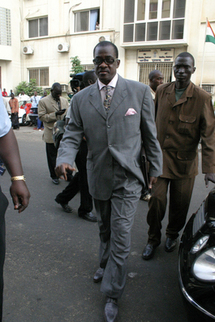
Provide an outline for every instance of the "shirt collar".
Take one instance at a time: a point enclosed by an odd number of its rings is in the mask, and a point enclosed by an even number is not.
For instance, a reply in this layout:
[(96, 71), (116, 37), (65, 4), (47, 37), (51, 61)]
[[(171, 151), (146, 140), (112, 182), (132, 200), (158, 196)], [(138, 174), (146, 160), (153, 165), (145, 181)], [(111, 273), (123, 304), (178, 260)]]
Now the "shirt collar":
[(116, 72), (116, 74), (110, 82), (106, 85), (104, 84), (98, 79), (98, 83), (99, 89), (100, 91), (104, 86), (108, 86), (107, 85), (112, 87), (115, 88), (118, 80), (118, 75)]

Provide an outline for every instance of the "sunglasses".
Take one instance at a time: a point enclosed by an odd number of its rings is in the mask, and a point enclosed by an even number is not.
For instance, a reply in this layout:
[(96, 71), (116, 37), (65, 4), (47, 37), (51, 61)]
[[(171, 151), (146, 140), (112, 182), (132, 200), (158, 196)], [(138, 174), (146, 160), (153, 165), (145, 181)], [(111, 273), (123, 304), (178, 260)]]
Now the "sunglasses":
[(105, 63), (105, 64), (109, 65), (114, 63), (114, 62), (118, 60), (116, 57), (116, 59), (110, 56), (106, 56), (104, 59), (101, 57), (97, 57), (93, 59), (93, 63), (96, 65), (101, 65), (104, 61)]

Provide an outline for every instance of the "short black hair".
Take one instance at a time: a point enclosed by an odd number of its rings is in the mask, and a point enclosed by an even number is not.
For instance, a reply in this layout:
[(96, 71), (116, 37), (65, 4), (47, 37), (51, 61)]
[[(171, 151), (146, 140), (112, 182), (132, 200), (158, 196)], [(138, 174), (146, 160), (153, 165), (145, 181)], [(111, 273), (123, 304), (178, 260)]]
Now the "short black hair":
[(91, 71), (86, 71), (83, 76), (83, 82), (85, 87), (89, 86), (88, 80), (92, 80), (92, 83), (95, 83), (97, 79), (97, 77), (94, 70), (89, 70)]
[(95, 52), (96, 48), (102, 46), (100, 47), (105, 47), (111, 45), (114, 49), (116, 57), (117, 59), (118, 57), (118, 47), (117, 49), (116, 45), (109, 41), (102, 41), (98, 43), (94, 48), (93, 53), (94, 58), (95, 56)]
[(56, 82), (55, 84), (54, 82), (51, 88), (51, 91), (55, 89), (61, 90), (61, 86), (60, 83)]
[(150, 81), (154, 78), (157, 73), (161, 74), (162, 75), (161, 71), (156, 69), (150, 72), (148, 77)]
[(181, 53), (177, 56), (175, 60), (179, 57), (190, 57), (191, 58), (193, 62), (193, 66), (195, 66), (195, 60), (193, 56), (193, 55), (188, 52), (183, 52)]

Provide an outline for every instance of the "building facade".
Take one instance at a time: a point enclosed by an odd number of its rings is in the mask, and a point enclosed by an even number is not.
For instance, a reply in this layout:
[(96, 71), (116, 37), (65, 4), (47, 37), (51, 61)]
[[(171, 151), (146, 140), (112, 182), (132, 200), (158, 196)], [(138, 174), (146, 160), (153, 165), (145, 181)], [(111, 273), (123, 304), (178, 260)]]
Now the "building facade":
[(204, 43), (206, 23), (206, 16), (215, 31), (215, 7), (214, 0), (81, 0), (7, 0), (7, 2), (0, 0), (0, 88), (13, 89), (22, 81), (28, 81), (32, 78), (36, 79), (38, 85), (49, 89), (54, 82), (59, 82), (62, 86), (63, 91), (67, 91), (70, 78), (71, 58), (77, 56), (86, 70), (93, 69), (92, 54), (94, 46), (103, 39), (112, 41), (119, 49), (119, 56), (121, 63), (118, 72), (124, 77), (148, 84), (148, 75), (151, 70), (160, 69), (164, 75), (165, 81), (170, 81), (174, 79), (172, 68), (175, 57), (182, 51), (188, 51), (194, 56), (197, 69), (191, 80), (198, 86), (202, 80), (203, 86), (213, 93), (215, 82), (215, 45), (211, 43)]

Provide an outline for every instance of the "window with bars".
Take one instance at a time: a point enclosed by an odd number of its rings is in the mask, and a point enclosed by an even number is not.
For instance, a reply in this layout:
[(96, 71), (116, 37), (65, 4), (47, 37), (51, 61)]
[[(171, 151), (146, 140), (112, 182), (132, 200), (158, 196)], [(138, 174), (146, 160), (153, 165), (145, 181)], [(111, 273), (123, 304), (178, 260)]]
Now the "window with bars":
[(39, 86), (49, 86), (49, 68), (38, 68), (36, 69), (29, 69), (29, 80), (32, 79), (36, 79), (36, 85)]
[(28, 21), (29, 27), (29, 38), (37, 37), (41, 37), (49, 35), (48, 34), (48, 17), (44, 17), (40, 18), (31, 20)]
[(171, 82), (172, 78), (172, 70), (173, 64), (172, 62), (170, 63), (147, 63), (139, 64), (140, 71), (139, 76), (139, 81), (145, 84), (149, 84), (149, 81), (148, 76), (151, 71), (156, 70), (160, 70), (164, 77), (164, 83)]
[(88, 10), (77, 12), (74, 13), (74, 30), (75, 32), (90, 31), (96, 30), (100, 28), (99, 26), (100, 22), (99, 19), (100, 10), (98, 9), (94, 9), (92, 10)]
[(2, 7), (0, 7), (0, 45), (11, 46), (11, 14), (10, 10)]
[(124, 30), (123, 41), (126, 42), (154, 41), (161, 40), (167, 40), (184, 39), (184, 26), (185, 10), (186, 0), (124, 0)]

